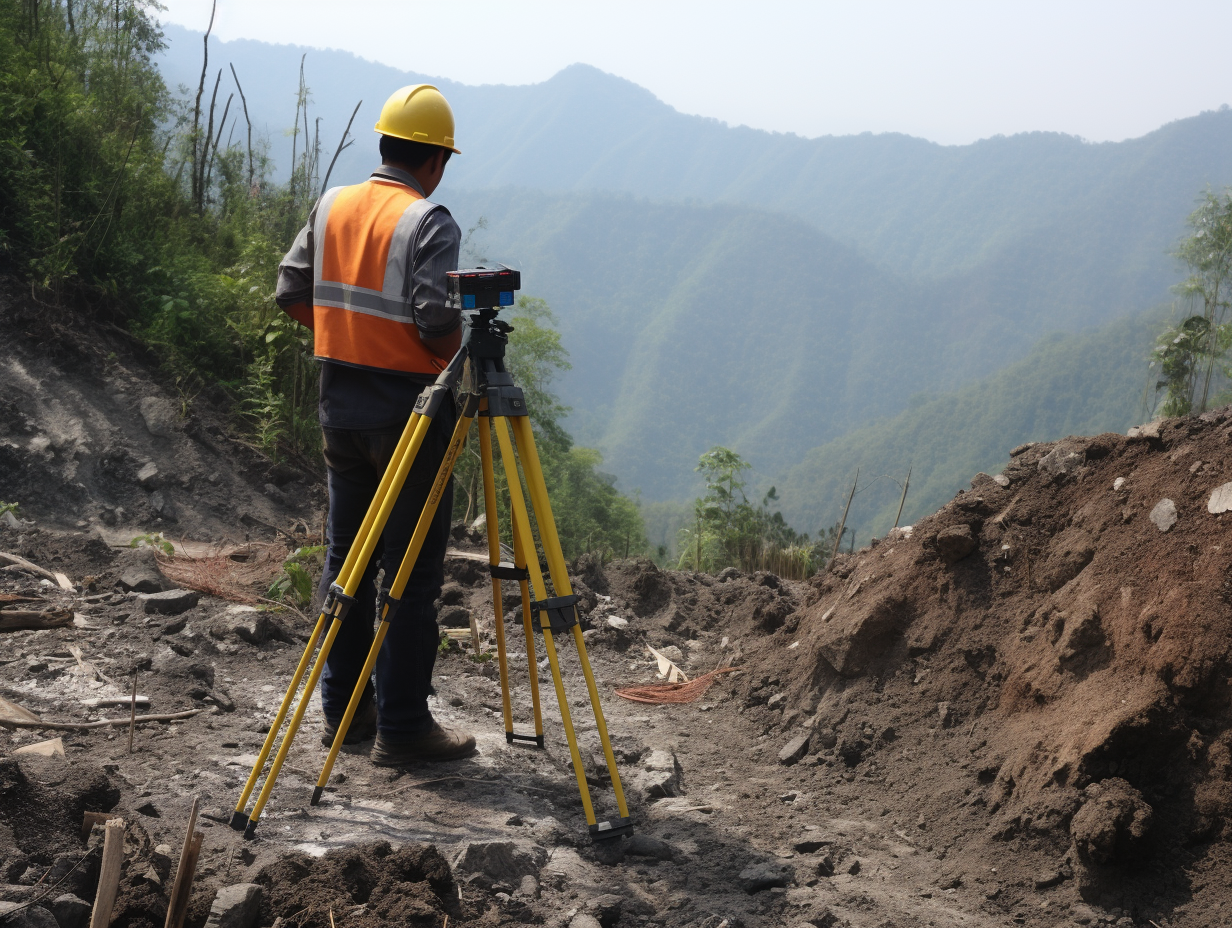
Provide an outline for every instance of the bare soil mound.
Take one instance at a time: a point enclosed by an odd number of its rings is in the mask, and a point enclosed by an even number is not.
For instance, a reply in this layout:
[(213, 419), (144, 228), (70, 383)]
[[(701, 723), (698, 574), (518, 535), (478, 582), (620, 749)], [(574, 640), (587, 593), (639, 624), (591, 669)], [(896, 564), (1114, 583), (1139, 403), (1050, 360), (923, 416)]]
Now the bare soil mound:
[(1196, 419), (1168, 420), (1131, 437), (1109, 435), (1019, 447), (1001, 476), (980, 475), (940, 512), (839, 562), (809, 584), (803, 607), (772, 635), (748, 643), (742, 687), (751, 708), (765, 690), (783, 689), (787, 706), (812, 727), (814, 745), (830, 749), (853, 794), (875, 786), (886, 811), (915, 810), (906, 830), (951, 857), (955, 884), (976, 881), (1010, 911), (1034, 891), (1071, 881), (1084, 898), (1143, 919), (1182, 909), (1189, 924), (1221, 924), (1218, 909), (1229, 904), (1228, 838), (1232, 833), (1232, 735), (1228, 657), (1232, 642), (1232, 536), (1215, 492), (1231, 479), (1232, 412), (1225, 410)]

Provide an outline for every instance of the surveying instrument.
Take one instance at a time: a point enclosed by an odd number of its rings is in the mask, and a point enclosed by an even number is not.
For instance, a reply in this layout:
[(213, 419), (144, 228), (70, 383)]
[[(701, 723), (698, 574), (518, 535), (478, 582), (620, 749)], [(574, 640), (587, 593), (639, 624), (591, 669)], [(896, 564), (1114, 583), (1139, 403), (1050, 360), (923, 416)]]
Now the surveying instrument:
[[(448, 272), (448, 305), (461, 311), (464, 329), (461, 347), (433, 384), (422, 391), (335, 582), (331, 585), (312, 633), (234, 811), (230, 827), (252, 838), (341, 626), (355, 602), (359, 584), (434, 416), (445, 402), (454, 402), (454, 392), (469, 360), (469, 386), (460, 399), (459, 419), (395, 579), (381, 584), (376, 604), (380, 624), (312, 795), (311, 804), (318, 805), (381, 648), (473, 420), (478, 419), (488, 547), (506, 742), (545, 747), (534, 634), (541, 633), (591, 840), (614, 839), (633, 831), (580, 624), (577, 595), (572, 592), (523, 395), (503, 363), (511, 326), (497, 318), (501, 307), (512, 305), (520, 283), (520, 272), (503, 266)], [(597, 822), (564, 688), (555, 635), (573, 636), (619, 812), (617, 819)], [(502, 580), (519, 583), (535, 734), (514, 733), (501, 592)], [(492, 432), (499, 446), (509, 494), (513, 563), (501, 561)], [(306, 674), (308, 678), (253, 808), (245, 810)], [(520, 463), (548, 570), (549, 590), (542, 571), (518, 467)]]

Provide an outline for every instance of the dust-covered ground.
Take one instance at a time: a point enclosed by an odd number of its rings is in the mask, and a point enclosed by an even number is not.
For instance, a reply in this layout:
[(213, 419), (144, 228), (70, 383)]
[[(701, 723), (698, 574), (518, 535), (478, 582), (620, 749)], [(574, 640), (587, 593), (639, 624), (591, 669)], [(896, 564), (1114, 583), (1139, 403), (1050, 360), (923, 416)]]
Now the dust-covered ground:
[[(310, 616), (202, 595), (151, 596), (176, 569), (126, 541), (159, 530), (190, 554), (252, 560), (250, 542), (290, 547), (319, 533), (321, 492), (309, 465), (275, 467), (234, 437), (204, 396), (187, 408), (122, 336), (99, 337), (49, 354), (46, 339), (18, 339), (0, 370), (0, 500), (18, 500), (27, 519), (0, 524), (0, 550), (69, 577), (72, 591), (18, 568), (0, 571), (0, 609), (65, 609), (77, 618), (66, 628), (0, 632), (0, 695), (51, 723), (127, 717), (128, 709), (86, 706), (85, 700), (128, 697), (134, 676), (151, 715), (198, 709), (192, 717), (137, 726), (131, 754), (127, 726), (62, 731), (22, 728), (0, 733), (0, 901), (38, 903), (9, 918), (79, 928), (95, 892), (99, 836), (81, 835), (83, 812), (112, 811), (130, 825), (116, 925), (161, 925), (191, 802), (200, 798), (204, 844), (186, 924), (252, 926), (484, 925), (663, 926), (1202, 925), (1232, 924), (1228, 838), (1232, 772), (1227, 660), (1230, 628), (1227, 521), (1217, 489), (1229, 481), (1230, 411), (1163, 423), (1132, 437), (1109, 435), (1016, 449), (1002, 475), (982, 476), (938, 514), (850, 556), (807, 584), (727, 570), (718, 577), (663, 571), (643, 559), (574, 564), (588, 630), (584, 633), (635, 826), (635, 838), (591, 844), (547, 668), (541, 674), (546, 749), (506, 744), (497, 666), (455, 646), (439, 658), (433, 712), (476, 733), (480, 752), (465, 761), (388, 771), (367, 762), (371, 742), (344, 750), (320, 806), (308, 802), (326, 753), (315, 699), (252, 842), (225, 826), (312, 626)], [(458, 526), (441, 605), (442, 625), (463, 629), (474, 615), (490, 653), (494, 616), (480, 539)], [(658, 707), (619, 699), (615, 687), (657, 682), (649, 643), (693, 675), (735, 665), (693, 704)], [(575, 650), (562, 646), (565, 684), (599, 818), (616, 812)], [(532, 731), (525, 638), (518, 620), (507, 623), (515, 730)], [(64, 757), (12, 752), (59, 735)], [(264, 593), (254, 567), (248, 593)]]

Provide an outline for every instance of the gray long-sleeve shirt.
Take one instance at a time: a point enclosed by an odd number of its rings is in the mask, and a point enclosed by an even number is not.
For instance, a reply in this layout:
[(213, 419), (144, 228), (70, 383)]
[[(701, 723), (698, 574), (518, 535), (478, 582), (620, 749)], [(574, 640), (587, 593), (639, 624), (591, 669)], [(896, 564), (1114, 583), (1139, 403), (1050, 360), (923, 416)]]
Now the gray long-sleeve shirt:
[[(432, 374), (410, 374), (356, 367), (323, 359), (320, 383), (320, 421), (324, 428), (375, 429), (404, 424), (422, 387), (434, 381)], [(460, 313), (446, 305), (447, 285), (446, 272), (457, 268), (461, 237), (457, 223), (445, 208), (437, 207), (424, 218), (411, 250), (410, 293), (417, 329), (423, 338), (438, 338), (452, 333), (460, 323)], [(284, 308), (300, 303), (312, 304), (315, 243), (313, 233), (317, 211), (315, 205), (306, 223), (279, 267), (276, 302)], [(399, 182), (423, 194), (422, 188), (410, 173), (382, 164), (371, 177)]]

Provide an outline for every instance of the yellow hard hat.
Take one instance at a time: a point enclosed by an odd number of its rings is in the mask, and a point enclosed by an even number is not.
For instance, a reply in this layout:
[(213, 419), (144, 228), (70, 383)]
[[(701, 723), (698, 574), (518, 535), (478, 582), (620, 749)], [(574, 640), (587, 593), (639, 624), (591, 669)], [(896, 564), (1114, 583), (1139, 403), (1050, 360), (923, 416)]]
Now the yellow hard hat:
[(454, 146), (454, 117), (448, 102), (436, 87), (425, 83), (401, 88), (388, 98), (382, 109), (375, 127), (375, 132), (406, 140), (444, 147), (461, 154)]

